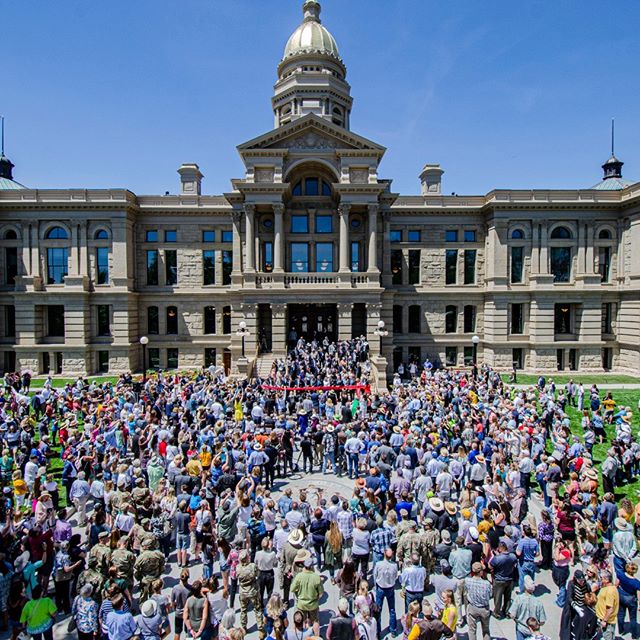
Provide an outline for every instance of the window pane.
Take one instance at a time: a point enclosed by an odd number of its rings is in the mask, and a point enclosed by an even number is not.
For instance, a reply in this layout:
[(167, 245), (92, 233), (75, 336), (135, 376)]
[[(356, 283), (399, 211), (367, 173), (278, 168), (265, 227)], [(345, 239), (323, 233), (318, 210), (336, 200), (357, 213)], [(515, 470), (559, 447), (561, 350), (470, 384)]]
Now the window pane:
[(464, 250), (464, 284), (475, 284), (475, 272), (476, 254), (476, 250)]
[(305, 181), (305, 195), (310, 196), (319, 196), (319, 178), (307, 178)]
[(445, 234), (445, 238), (446, 242), (457, 242), (458, 240), (458, 231), (456, 230), (447, 230)]
[(550, 250), (550, 262), (551, 272), (554, 277), (554, 282), (559, 282), (561, 283), (570, 281), (571, 257), (571, 249), (568, 247), (552, 247)]
[(408, 327), (409, 333), (419, 333), (421, 329), (420, 324), (421, 324), (420, 319), (421, 311), (419, 305), (410, 305), (409, 310)]
[(177, 240), (177, 231), (175, 230), (165, 230), (164, 235), (165, 242), (176, 242)]
[(403, 333), (403, 307), (400, 305), (393, 305), (393, 329), (394, 333), (401, 334)]
[(14, 285), (18, 270), (17, 251), (17, 247), (8, 247), (5, 249), (6, 283), (10, 285)]
[(360, 243), (356, 242), (351, 242), (351, 272), (360, 272)]
[(204, 334), (216, 334), (216, 312), (215, 307), (207, 306), (204, 310)]
[(5, 308), (5, 337), (15, 337), (15, 305), (6, 305)]
[(523, 333), (524, 322), (523, 313), (523, 309), (524, 305), (521, 303), (515, 303), (511, 305), (511, 333), (518, 335)]
[(49, 248), (47, 251), (47, 276), (48, 274), (47, 284), (64, 284), (64, 278), (68, 273), (68, 248)]
[(167, 324), (166, 333), (170, 335), (178, 335), (178, 316), (177, 307), (173, 306), (167, 307)]
[(68, 239), (68, 235), (66, 231), (61, 227), (53, 227), (48, 231), (47, 235), (47, 239)]
[(467, 242), (476, 242), (476, 231), (474, 230), (465, 230), (464, 233), (464, 241)]
[(231, 243), (233, 240), (233, 232), (228, 230), (223, 230), (221, 233), (221, 241), (224, 243)]
[(147, 285), (158, 285), (158, 250), (147, 250)]
[(223, 280), (222, 284), (226, 286), (231, 284), (231, 276), (233, 268), (233, 252), (225, 249), (222, 253), (222, 270)]
[(456, 284), (457, 280), (457, 250), (446, 250), (446, 284)]
[(316, 243), (316, 272), (333, 272), (333, 243)]
[(473, 347), (471, 347), (465, 346), (463, 352), (464, 365), (467, 366), (472, 366), (473, 364)]
[(457, 362), (457, 347), (445, 347), (445, 356), (446, 366), (456, 366)]
[(178, 280), (177, 259), (177, 251), (173, 250), (166, 250), (165, 253), (165, 262), (166, 280), (166, 284), (171, 286), (176, 285)]
[(601, 281), (607, 283), (610, 281), (611, 247), (601, 247), (598, 254), (599, 272), (601, 276)]
[(269, 272), (273, 270), (273, 243), (269, 241), (263, 243), (263, 271)]
[(323, 180), (322, 183), (322, 195), (325, 196), (331, 196), (331, 189), (330, 184)]
[(292, 190), (292, 196), (301, 196), (302, 194), (302, 182), (300, 181), (296, 183)]
[(466, 305), (464, 308), (464, 333), (472, 333), (475, 331), (476, 315), (476, 307), (472, 305)]
[(155, 348), (148, 348), (148, 361), (147, 366), (151, 369), (158, 369), (160, 366), (160, 360), (159, 349)]
[(159, 335), (159, 311), (157, 306), (150, 306), (147, 311), (147, 327), (149, 335)]
[(291, 233), (308, 233), (308, 216), (304, 215), (293, 215), (291, 218)]
[(106, 336), (110, 335), (110, 320), (109, 305), (98, 305), (97, 309), (98, 331), (98, 336)]
[(223, 334), (231, 334), (231, 307), (226, 305), (223, 309)]
[(419, 284), (420, 280), (420, 258), (421, 250), (409, 250), (409, 284)]
[(157, 230), (149, 230), (147, 231), (146, 232), (146, 242), (157, 242), (158, 240), (158, 234)]
[(65, 326), (64, 305), (49, 305), (47, 308), (47, 314), (48, 336), (53, 337), (64, 337), (65, 333)]
[(110, 251), (105, 247), (100, 247), (96, 249), (97, 284), (109, 284), (108, 256)]
[(291, 243), (291, 272), (308, 272), (309, 270), (308, 257), (309, 247), (307, 243)]
[(216, 366), (216, 348), (205, 348), (205, 360), (204, 364), (206, 368), (207, 367)]
[(391, 262), (392, 280), (392, 284), (397, 285), (401, 285), (402, 283), (403, 256), (401, 250), (393, 250), (391, 253)]
[(333, 218), (331, 215), (316, 215), (316, 233), (333, 233), (333, 224), (332, 226)]
[(402, 240), (402, 231), (400, 230), (391, 230), (390, 233), (390, 242), (401, 242)]
[(109, 351), (98, 351), (98, 369), (100, 373), (107, 373), (109, 369)]
[(569, 304), (559, 303), (554, 305), (554, 333), (559, 334), (567, 334), (572, 333), (571, 305)]
[(523, 254), (524, 250), (523, 247), (511, 247), (511, 283), (521, 283), (523, 280)]
[(447, 305), (445, 312), (445, 333), (457, 333), (457, 307), (452, 305)]
[(203, 253), (203, 285), (215, 285), (215, 251), (211, 250), (204, 250)]
[(205, 242), (215, 242), (215, 231), (213, 230), (204, 230), (202, 233), (202, 241)]
[(409, 230), (408, 233), (408, 241), (411, 242), (420, 242), (421, 238), (421, 231), (419, 230)]
[(179, 352), (177, 348), (171, 348), (167, 350), (167, 369), (174, 369), (178, 368)]

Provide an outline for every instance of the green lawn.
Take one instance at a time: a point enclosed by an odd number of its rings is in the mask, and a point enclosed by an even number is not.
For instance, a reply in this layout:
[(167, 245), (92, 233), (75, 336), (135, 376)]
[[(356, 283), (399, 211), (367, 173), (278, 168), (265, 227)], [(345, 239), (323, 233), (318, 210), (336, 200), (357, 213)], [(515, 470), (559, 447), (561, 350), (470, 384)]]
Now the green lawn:
[[(119, 380), (118, 376), (90, 376), (85, 378), (91, 382), (99, 382), (97, 383), (110, 382), (115, 383)], [(78, 378), (52, 378), (53, 388), (61, 388), (68, 384), (74, 384)], [(42, 388), (46, 380), (46, 377), (33, 377), (31, 383), (31, 388), (34, 389)]]
[[(548, 383), (551, 379), (558, 384), (566, 384), (569, 380), (573, 380), (577, 383), (582, 382), (585, 387), (595, 383), (599, 386), (605, 386), (608, 384), (640, 384), (640, 378), (623, 374), (580, 374), (577, 372), (574, 374), (543, 374)], [(517, 372), (517, 384), (530, 385), (536, 384), (540, 374), (529, 374)], [(510, 381), (511, 373), (503, 373), (501, 377), (506, 382)]]
[[(640, 397), (640, 390), (613, 390), (612, 395), (618, 404), (618, 406), (629, 406), (633, 414), (633, 431), (637, 434), (638, 426), (640, 422), (637, 408)], [(594, 465), (597, 469), (606, 457), (606, 453), (615, 434), (615, 425), (605, 426), (608, 438), (601, 446), (597, 441), (593, 450), (593, 459)], [(640, 494), (640, 478), (631, 483), (623, 486), (616, 489), (616, 498), (619, 499), (626, 495), (633, 502), (637, 501)], [(581, 425), (581, 415), (579, 411), (572, 407), (568, 407), (567, 412), (571, 420), (571, 429), (572, 433), (582, 438), (583, 433)]]

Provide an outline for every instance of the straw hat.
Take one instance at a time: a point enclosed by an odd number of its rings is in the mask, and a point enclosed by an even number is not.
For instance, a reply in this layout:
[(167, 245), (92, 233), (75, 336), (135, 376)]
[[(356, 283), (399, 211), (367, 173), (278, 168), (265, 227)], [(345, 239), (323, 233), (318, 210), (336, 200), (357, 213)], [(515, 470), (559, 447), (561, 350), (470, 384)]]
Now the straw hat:
[(442, 500), (436, 497), (433, 497), (429, 499), (429, 504), (432, 510), (435, 511), (441, 511), (445, 508), (444, 507)]

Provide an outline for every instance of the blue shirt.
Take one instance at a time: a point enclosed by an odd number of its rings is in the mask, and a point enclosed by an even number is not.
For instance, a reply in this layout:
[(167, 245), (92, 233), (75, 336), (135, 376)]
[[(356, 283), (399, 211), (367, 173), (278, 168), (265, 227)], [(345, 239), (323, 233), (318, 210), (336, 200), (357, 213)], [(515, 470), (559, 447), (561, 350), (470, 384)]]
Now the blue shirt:
[(113, 610), (106, 617), (106, 626), (109, 640), (128, 640), (136, 633), (136, 624), (131, 613), (123, 611), (117, 611)]
[(525, 537), (520, 540), (516, 548), (516, 553), (519, 558), (521, 563), (526, 562), (534, 562), (539, 549), (538, 542), (532, 538)]

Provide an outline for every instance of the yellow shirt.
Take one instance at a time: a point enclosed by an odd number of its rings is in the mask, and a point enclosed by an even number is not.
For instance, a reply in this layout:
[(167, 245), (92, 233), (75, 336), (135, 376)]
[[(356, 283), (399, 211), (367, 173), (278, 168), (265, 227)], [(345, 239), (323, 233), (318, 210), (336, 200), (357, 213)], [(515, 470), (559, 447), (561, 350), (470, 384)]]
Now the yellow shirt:
[(28, 487), (23, 479), (15, 479), (13, 481), (14, 491), (16, 495), (26, 495), (28, 492)]
[(199, 476), (202, 472), (202, 465), (198, 459), (192, 459), (187, 463), (185, 467), (187, 472), (189, 476), (194, 477)]
[(616, 404), (615, 400), (611, 399), (603, 399), (602, 403), (606, 410), (613, 410), (616, 405)]
[(595, 610), (598, 619), (602, 621), (605, 620), (605, 612), (607, 607), (613, 608), (606, 621), (608, 624), (615, 624), (619, 608), (619, 596), (617, 588), (612, 585), (608, 585), (601, 588), (598, 594)]
[(441, 621), (448, 627), (453, 631), (455, 631), (457, 625), (458, 617), (457, 609), (455, 604), (450, 604), (444, 608), (441, 617)]

